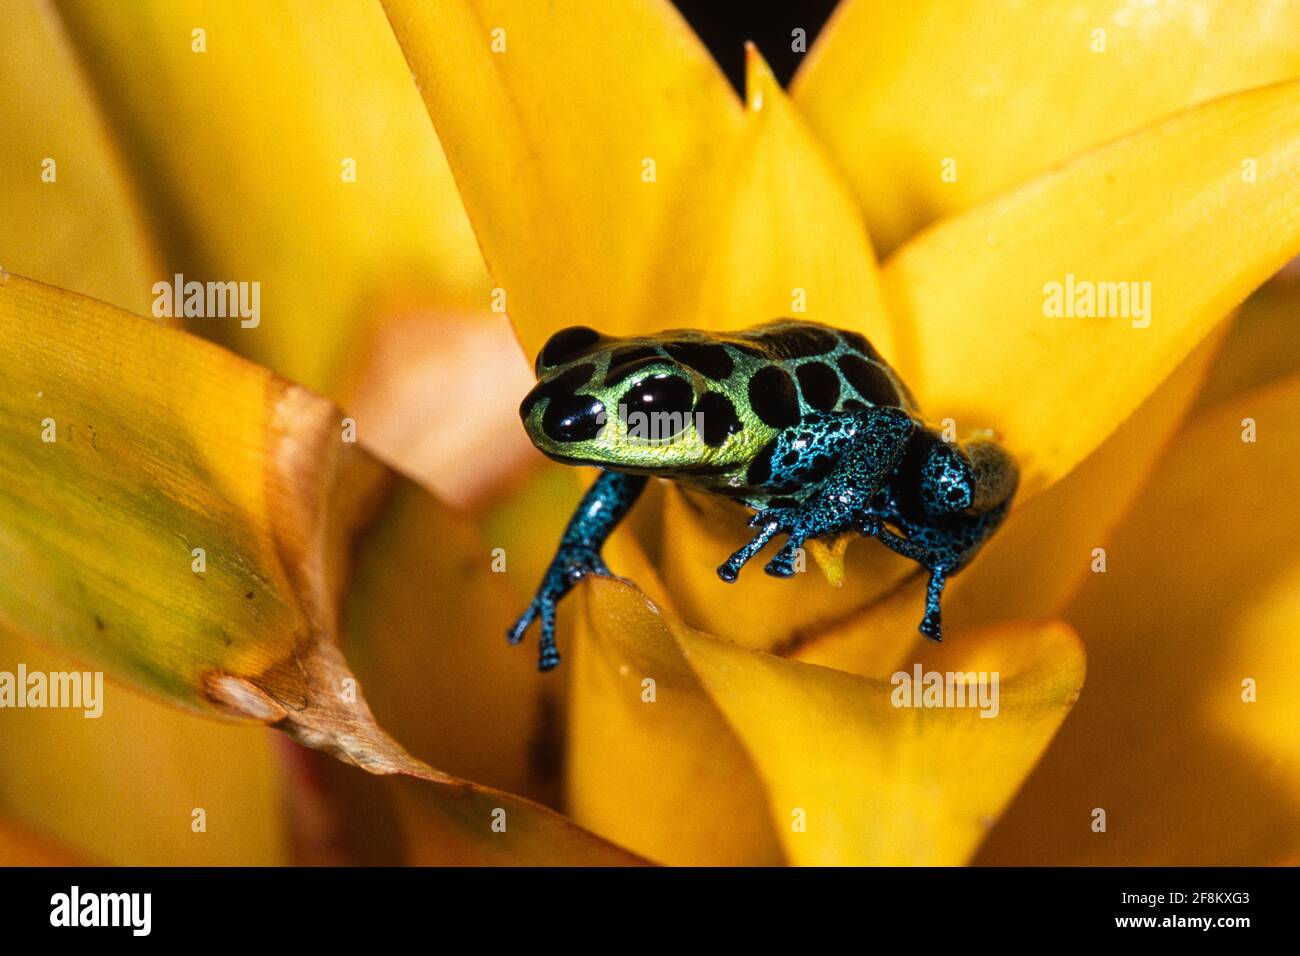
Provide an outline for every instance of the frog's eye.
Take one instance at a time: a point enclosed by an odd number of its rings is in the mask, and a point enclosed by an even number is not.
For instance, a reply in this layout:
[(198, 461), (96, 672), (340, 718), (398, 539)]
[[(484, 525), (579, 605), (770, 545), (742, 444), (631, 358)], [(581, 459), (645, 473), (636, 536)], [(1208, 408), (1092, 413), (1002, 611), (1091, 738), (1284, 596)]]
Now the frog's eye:
[(638, 412), (653, 416), (674, 416), (654, 418), (660, 427), (658, 434), (667, 438), (670, 432), (674, 435), (683, 431), (694, 404), (694, 394), (691, 386), (685, 379), (669, 374), (662, 374), (642, 379), (634, 384), (624, 395), (620, 401), (620, 413), (629, 416)]
[(542, 426), (546, 434), (556, 441), (568, 443), (590, 440), (598, 436), (605, 423), (605, 410), (603, 404), (594, 396), (569, 394), (552, 396), (542, 417)]
[(560, 330), (550, 337), (539, 354), (537, 364), (539, 374), (542, 368), (559, 365), (578, 357), (585, 350), (600, 340), (601, 336), (596, 330), (585, 326), (572, 326)]

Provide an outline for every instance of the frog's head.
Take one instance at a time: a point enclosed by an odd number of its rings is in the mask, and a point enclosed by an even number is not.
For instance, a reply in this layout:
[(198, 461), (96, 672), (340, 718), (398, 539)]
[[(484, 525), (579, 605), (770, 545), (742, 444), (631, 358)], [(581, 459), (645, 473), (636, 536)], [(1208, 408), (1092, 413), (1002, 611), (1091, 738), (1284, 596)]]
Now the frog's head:
[(523, 400), (519, 411), (528, 435), (537, 447), (552, 458), (571, 463), (600, 465), (628, 471), (669, 473), (716, 472), (746, 461), (770, 430), (754, 419), (742, 397), (729, 391), (729, 384), (748, 380), (736, 361), (743, 356), (699, 333), (666, 333), (652, 337), (612, 338), (578, 325), (555, 333), (539, 353), (536, 365), (539, 382)]

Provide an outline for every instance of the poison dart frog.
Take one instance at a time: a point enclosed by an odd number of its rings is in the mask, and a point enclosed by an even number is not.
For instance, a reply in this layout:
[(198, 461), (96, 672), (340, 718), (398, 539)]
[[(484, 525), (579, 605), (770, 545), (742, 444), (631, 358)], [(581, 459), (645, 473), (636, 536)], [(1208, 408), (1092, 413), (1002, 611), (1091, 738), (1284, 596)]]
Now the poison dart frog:
[(941, 641), (941, 597), (947, 578), (965, 566), (1004, 519), (1019, 481), (1015, 460), (989, 437), (949, 442), (923, 419), (909, 390), (863, 335), (807, 321), (780, 319), (737, 333), (673, 330), (647, 336), (611, 337), (585, 326), (566, 327), (548, 339), (535, 361), (538, 382), (519, 406), (525, 430), (538, 449), (557, 461), (603, 469), (581, 500), (531, 604), (506, 635), (518, 644), (534, 619), (541, 618), (540, 670), (552, 670), (561, 660), (555, 643), (556, 605), (584, 576), (611, 574), (601, 555), (602, 545), (636, 501), (651, 475), (739, 501), (755, 512), (749, 522), (755, 535), (716, 570), (723, 581), (734, 583), (743, 566), (777, 534), (786, 538), (764, 568), (770, 576), (792, 576), (800, 548), (809, 539), (855, 531), (922, 565), (930, 573), (920, 634)]

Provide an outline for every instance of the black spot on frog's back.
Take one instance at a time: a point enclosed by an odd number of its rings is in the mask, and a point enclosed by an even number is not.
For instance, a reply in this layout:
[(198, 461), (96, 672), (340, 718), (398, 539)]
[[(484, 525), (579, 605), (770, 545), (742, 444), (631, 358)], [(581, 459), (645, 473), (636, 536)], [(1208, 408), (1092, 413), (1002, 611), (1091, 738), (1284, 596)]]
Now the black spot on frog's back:
[[(837, 364), (845, 379), (857, 394), (869, 405), (889, 407), (901, 407), (903, 400), (892, 378), (882, 365), (851, 354), (845, 354), (838, 357)], [(844, 407), (849, 408), (850, 404), (846, 401)]]
[(724, 395), (718, 392), (709, 391), (704, 394), (696, 404), (695, 409), (703, 441), (710, 447), (719, 447), (724, 444), (728, 436), (738, 431), (743, 427), (732, 402)]
[(802, 396), (806, 404), (819, 411), (830, 411), (835, 408), (840, 396), (841, 382), (838, 373), (828, 364), (818, 361), (809, 361), (798, 366), (796, 374)]
[(800, 417), (800, 407), (794, 382), (785, 369), (778, 365), (768, 365), (761, 368), (750, 378), (747, 388), (747, 396), (752, 409), (764, 423), (773, 428), (784, 428), (796, 424)]
[(775, 323), (748, 334), (749, 338), (761, 347), (773, 358), (787, 360), (820, 356), (832, 352), (841, 344), (833, 330), (810, 323), (790, 321)]
[(838, 334), (847, 346), (864, 357), (873, 361), (883, 363), (884, 361), (880, 354), (862, 333), (841, 330)]

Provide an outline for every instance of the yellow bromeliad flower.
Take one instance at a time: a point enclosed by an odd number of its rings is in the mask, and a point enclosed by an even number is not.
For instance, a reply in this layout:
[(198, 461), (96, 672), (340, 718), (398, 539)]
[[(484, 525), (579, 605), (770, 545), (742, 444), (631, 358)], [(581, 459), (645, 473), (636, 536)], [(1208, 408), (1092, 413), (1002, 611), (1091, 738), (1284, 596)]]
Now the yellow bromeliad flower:
[[(1291, 341), (1298, 289), (1280, 270), (1300, 249), (1300, 13), (1276, 4), (1080, 2), (1013, 5), (844, 0), (786, 94), (753, 49), (742, 104), (678, 14), (663, 0), (596, 4), (461, 0), (207, 5), (152, 1), (130, 7), (62, 0), (48, 16), (24, 6), (0, 41), (0, 266), (0, 671), (102, 667), (114, 677), (97, 720), (50, 708), (0, 714), (0, 857), (149, 863), (390, 860), (529, 863), (1270, 863), (1300, 852), (1295, 697), (1300, 521), (1291, 507), (1300, 377)], [(525, 448), (515, 415), (530, 358), (555, 330), (578, 323), (623, 336), (679, 327), (732, 331), (791, 313), (868, 336), (938, 422), (995, 430), (1022, 468), (1015, 512), (945, 596), (945, 643), (926, 646), (914, 629), (925, 578), (870, 541), (809, 548), (826, 573), (718, 582), (715, 565), (749, 537), (743, 509), (665, 484), (650, 489), (605, 552), (619, 579), (590, 579), (560, 609), (565, 666), (545, 677), (501, 636), (545, 567), (581, 485)], [(222, 319), (157, 308), (159, 289), (188, 281), (259, 283), (260, 309)], [(901, 706), (899, 674), (998, 674), (997, 696), (973, 707)], [(260, 721), (376, 776), (276, 743), (275, 733), (210, 721), (220, 715)]]

